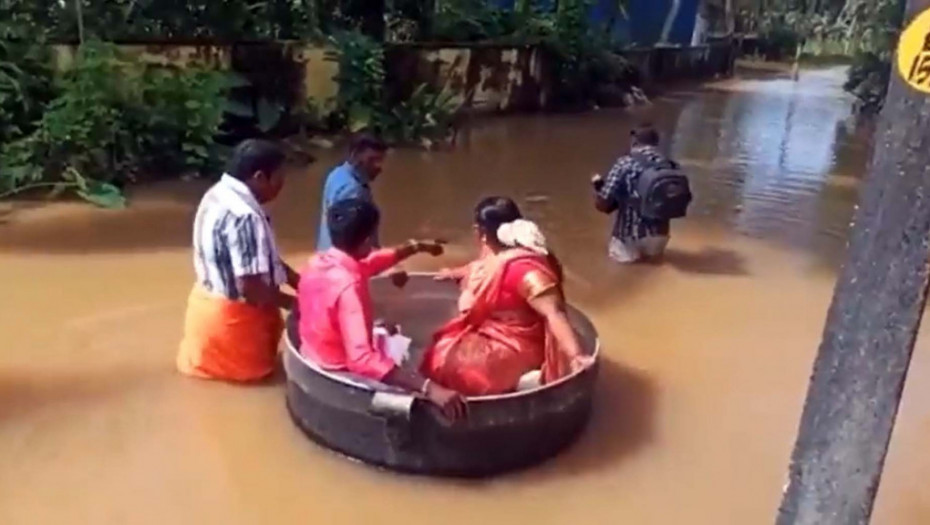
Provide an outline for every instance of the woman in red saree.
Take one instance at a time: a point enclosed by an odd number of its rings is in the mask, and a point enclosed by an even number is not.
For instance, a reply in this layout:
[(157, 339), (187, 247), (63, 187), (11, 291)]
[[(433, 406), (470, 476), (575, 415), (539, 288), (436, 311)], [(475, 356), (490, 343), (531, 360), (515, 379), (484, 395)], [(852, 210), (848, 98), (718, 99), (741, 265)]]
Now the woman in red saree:
[(542, 383), (551, 382), (589, 364), (591, 360), (582, 353), (579, 342), (567, 318), (563, 293), (561, 267), (546, 246), (545, 239), (534, 223), (524, 219), (515, 203), (510, 198), (492, 197), (480, 202), (475, 211), (475, 222), (482, 249), (480, 258), (463, 268), (443, 272), (441, 278), (461, 280), (462, 294), (459, 301), (460, 314), (438, 331), (431, 346), (425, 353), (421, 368), (423, 374), (443, 386), (470, 396), (502, 394), (516, 390), (525, 374), (540, 371)]

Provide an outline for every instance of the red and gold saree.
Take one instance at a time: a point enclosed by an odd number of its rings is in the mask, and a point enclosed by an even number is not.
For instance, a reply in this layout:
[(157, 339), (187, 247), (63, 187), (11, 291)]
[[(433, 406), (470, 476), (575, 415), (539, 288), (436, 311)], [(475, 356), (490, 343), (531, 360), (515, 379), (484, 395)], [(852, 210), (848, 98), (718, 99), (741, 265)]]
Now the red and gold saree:
[(497, 254), (488, 254), (470, 265), (459, 303), (460, 314), (435, 333), (432, 346), (426, 350), (421, 367), (421, 373), (440, 384), (469, 396), (494, 395), (513, 391), (524, 373), (541, 369), (544, 384), (568, 374), (568, 361), (547, 328), (545, 321), (527, 302), (531, 299), (556, 288), (561, 294), (560, 270), (552, 259), (517, 247)]

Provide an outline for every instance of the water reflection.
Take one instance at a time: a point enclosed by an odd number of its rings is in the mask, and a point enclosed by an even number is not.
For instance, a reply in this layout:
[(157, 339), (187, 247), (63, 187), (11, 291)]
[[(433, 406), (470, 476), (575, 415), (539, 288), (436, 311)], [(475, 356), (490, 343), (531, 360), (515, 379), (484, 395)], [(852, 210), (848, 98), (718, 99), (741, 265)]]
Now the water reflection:
[(696, 175), (696, 188), (701, 198), (700, 205), (704, 212), (728, 221), (740, 232), (759, 237), (786, 241), (796, 246), (817, 251), (833, 259), (840, 254), (855, 197), (855, 184), (846, 184), (847, 192), (834, 191), (840, 184), (830, 183), (839, 166), (855, 166), (854, 173), (862, 172), (868, 147), (868, 135), (847, 133), (851, 100), (842, 91), (843, 72), (840, 68), (807, 72), (796, 82), (782, 79), (721, 84), (717, 91), (685, 104), (673, 136), (673, 151)]

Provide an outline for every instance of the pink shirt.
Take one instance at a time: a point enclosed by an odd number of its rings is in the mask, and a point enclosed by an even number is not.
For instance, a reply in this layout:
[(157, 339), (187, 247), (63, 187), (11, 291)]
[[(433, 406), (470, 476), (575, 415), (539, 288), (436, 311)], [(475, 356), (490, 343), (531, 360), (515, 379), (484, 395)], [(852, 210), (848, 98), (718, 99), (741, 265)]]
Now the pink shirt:
[(375, 348), (372, 341), (373, 321), (368, 279), (390, 268), (398, 262), (397, 252), (391, 248), (372, 252), (366, 259), (358, 260), (335, 248), (313, 255), (301, 273), (298, 291), (298, 303), (300, 315), (299, 330), (302, 342), (301, 353), (326, 370), (345, 370), (376, 380), (382, 380), (396, 365), (383, 351)]

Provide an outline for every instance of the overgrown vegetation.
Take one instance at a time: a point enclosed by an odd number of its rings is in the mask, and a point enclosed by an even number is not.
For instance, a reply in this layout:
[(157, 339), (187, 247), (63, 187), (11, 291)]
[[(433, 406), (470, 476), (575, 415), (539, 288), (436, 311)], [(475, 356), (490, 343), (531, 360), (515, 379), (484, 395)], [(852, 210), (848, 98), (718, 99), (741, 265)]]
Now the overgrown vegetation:
[(52, 40), (61, 41), (77, 41), (82, 29), (85, 36), (111, 41), (146, 39), (213, 39), (230, 41), (237, 39), (294, 39), (314, 37), (319, 34), (321, 26), (332, 19), (330, 2), (323, 0), (259, 0), (237, 1), (195, 0), (80, 0), (80, 20), (75, 0), (1, 0), (0, 5), (0, 19), (28, 25)]
[(122, 188), (141, 174), (201, 172), (220, 156), (214, 139), (222, 119), (227, 81), (223, 73), (204, 69), (188, 68), (182, 71), (148, 64), (120, 53), (112, 45), (93, 42), (80, 47), (72, 64), (55, 83), (55, 94), (34, 122), (25, 117), (19, 124), (31, 130), (3, 146), (0, 156), (0, 197), (32, 190), (47, 189), (56, 195), (69, 191), (101, 206), (116, 207), (123, 205)]
[(593, 101), (599, 73), (604, 70), (608, 42), (592, 31), (588, 22), (588, 12), (590, 5), (589, 0), (568, 0), (560, 3), (554, 15), (551, 34), (546, 36), (544, 43), (554, 56), (554, 74), (557, 79), (554, 96), (561, 105), (570, 106), (583, 106)]
[(336, 125), (352, 131), (369, 130), (379, 134), (394, 143), (410, 143), (442, 140), (450, 133), (452, 120), (460, 105), (448, 91), (435, 89), (424, 84), (417, 87), (407, 100), (388, 101), (384, 91), (385, 81), (384, 50), (382, 44), (358, 32), (342, 32), (333, 37), (331, 42), (332, 50), (329, 59), (339, 63), (339, 72), (336, 78), (339, 88), (335, 103)]
[(517, 29), (517, 18), (515, 10), (503, 9), (494, 3), (483, 0), (447, 0), (438, 4), (432, 23), (431, 32), (427, 35), (430, 40), (450, 42), (473, 42), (500, 39), (513, 35)]
[(46, 104), (54, 95), (46, 48), (25, 43), (22, 39), (5, 38), (0, 41), (0, 144), (6, 144), (19, 139), (33, 132), (36, 122), (40, 119)]
[[(540, 44), (551, 54), (556, 104), (586, 108), (602, 98), (603, 87), (630, 81), (635, 73), (620, 56), (612, 53), (609, 28), (592, 28), (589, 16), (591, 0), (518, 0), (507, 10), (488, 0), (250, 0), (246, 1), (176, 0), (0, 0), (0, 197), (46, 190), (57, 196), (67, 191), (103, 206), (122, 206), (124, 186), (146, 176), (209, 173), (222, 156), (220, 129), (231, 131), (230, 140), (252, 134), (287, 134), (306, 130), (347, 131), (371, 130), (398, 144), (426, 144), (447, 139), (466, 96), (454, 95), (445, 87), (422, 84), (400, 93), (386, 93), (385, 48), (385, 19), (390, 40)], [(277, 89), (262, 68), (241, 76), (194, 66), (179, 68), (152, 64), (121, 51), (111, 42), (226, 43), (256, 40), (266, 42), (288, 40), (327, 42), (332, 50), (329, 59), (339, 63), (338, 94), (334, 99), (296, 102), (291, 95)], [(52, 44), (83, 42), (64, 67), (53, 66)], [(268, 68), (282, 75), (277, 62)]]
[(757, 30), (772, 58), (778, 59), (801, 54), (841, 56), (852, 58), (853, 64), (845, 88), (859, 99), (859, 108), (867, 113), (879, 111), (884, 101), (889, 77), (894, 46), (903, 21), (904, 0), (744, 0), (741, 4), (741, 25), (747, 30)]

